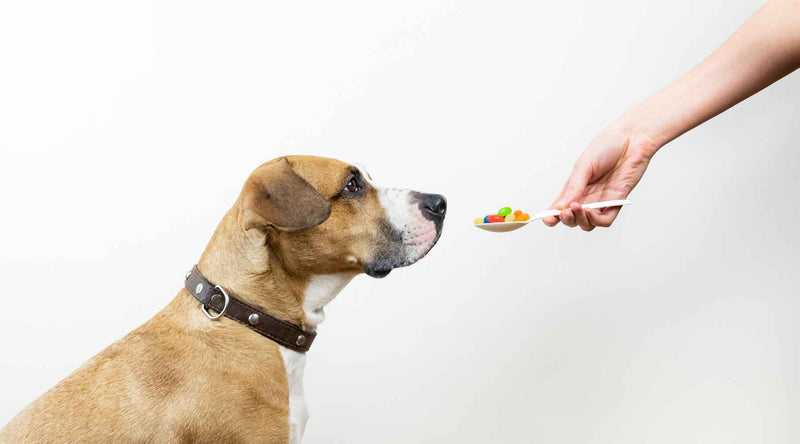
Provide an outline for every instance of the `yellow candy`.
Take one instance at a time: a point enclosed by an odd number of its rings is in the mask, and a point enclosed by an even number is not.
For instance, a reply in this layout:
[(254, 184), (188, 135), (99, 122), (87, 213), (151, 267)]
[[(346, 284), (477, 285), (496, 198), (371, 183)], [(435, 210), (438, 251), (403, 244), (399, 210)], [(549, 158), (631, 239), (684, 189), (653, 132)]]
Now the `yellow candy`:
[(513, 222), (515, 220), (515, 216), (512, 212), (512, 214), (508, 214), (505, 218), (505, 222)]
[(478, 217), (480, 218), (475, 218), (473, 222), (477, 225), (479, 224), (483, 224), (484, 220), (484, 218), (482, 218)]

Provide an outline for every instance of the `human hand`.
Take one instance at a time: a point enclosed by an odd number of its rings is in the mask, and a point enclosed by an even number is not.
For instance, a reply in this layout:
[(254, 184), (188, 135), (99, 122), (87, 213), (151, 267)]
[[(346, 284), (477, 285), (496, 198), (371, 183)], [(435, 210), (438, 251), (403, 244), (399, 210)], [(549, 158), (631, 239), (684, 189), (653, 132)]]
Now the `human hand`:
[(605, 200), (624, 199), (641, 179), (652, 157), (658, 149), (696, 126), (713, 117), (800, 67), (800, 29), (797, 25), (797, 18), (800, 14), (800, 1), (769, 0), (719, 48), (704, 61), (664, 89), (632, 107), (626, 115), (596, 136), (577, 161), (566, 185), (552, 206), (562, 210), (559, 216), (544, 218), (542, 222), (551, 227), (560, 221), (569, 227), (579, 226), (588, 232), (598, 226), (610, 226), (619, 213), (620, 207), (601, 210), (583, 210), (579, 204)]
[(615, 207), (603, 209), (583, 209), (580, 204), (610, 200), (625, 199), (642, 177), (652, 157), (660, 146), (643, 134), (625, 129), (627, 125), (617, 124), (609, 127), (596, 136), (578, 159), (567, 182), (551, 207), (562, 210), (560, 215), (544, 218), (544, 224), (552, 227), (560, 222), (569, 227), (579, 226), (585, 231), (590, 231), (597, 227), (607, 227), (611, 225), (622, 207)]

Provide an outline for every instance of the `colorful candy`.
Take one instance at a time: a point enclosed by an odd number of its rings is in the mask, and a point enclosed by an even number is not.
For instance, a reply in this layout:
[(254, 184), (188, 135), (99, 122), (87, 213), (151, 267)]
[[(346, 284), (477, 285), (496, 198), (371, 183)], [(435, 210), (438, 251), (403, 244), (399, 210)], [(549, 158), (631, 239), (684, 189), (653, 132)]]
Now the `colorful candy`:
[(512, 207), (502, 207), (496, 214), (488, 215), (482, 218), (474, 218), (474, 224), (496, 223), (501, 222), (522, 222), (530, 220), (530, 215), (520, 210), (512, 211)]

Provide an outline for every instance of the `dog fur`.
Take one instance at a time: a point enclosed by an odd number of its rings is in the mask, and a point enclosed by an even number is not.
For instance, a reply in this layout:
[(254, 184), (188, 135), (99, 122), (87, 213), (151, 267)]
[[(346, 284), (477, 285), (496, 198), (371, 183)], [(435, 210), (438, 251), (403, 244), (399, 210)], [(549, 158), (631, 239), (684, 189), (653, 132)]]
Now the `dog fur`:
[[(0, 443), (176, 442), (181, 443), (300, 442), (308, 415), (303, 398), (302, 379), (306, 355), (286, 349), (226, 317), (212, 322), (202, 312), (197, 301), (183, 288), (170, 303), (146, 323), (108, 347), (23, 410), (0, 431)], [(230, 294), (278, 318), (313, 331), (324, 317), (324, 306), (356, 275), (363, 272), (382, 278), (394, 268), (412, 264), (424, 256), (440, 237), (445, 208), (443, 197), (402, 190), (383, 189), (374, 185), (365, 171), (338, 160), (306, 156), (292, 156), (276, 159), (257, 168), (248, 178), (238, 199), (219, 224), (197, 266), (210, 281), (225, 288)]]

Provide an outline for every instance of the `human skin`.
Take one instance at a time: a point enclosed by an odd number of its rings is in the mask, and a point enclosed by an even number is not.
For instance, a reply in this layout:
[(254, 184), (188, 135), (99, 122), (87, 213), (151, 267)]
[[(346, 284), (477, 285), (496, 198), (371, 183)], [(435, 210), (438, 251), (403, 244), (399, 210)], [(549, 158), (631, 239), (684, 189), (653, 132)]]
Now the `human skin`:
[(567, 182), (551, 207), (562, 210), (559, 216), (543, 218), (544, 225), (554, 226), (560, 222), (569, 227), (579, 226), (586, 232), (598, 227), (609, 227), (614, 221), (622, 207), (617, 207), (600, 210), (583, 210), (580, 203), (610, 200), (625, 199), (640, 180), (656, 152), (669, 142), (695, 127), (721, 113), (800, 67), (800, 0), (771, 0), (766, 3), (710, 56), (679, 79), (657, 93), (633, 106), (619, 118), (604, 129), (592, 140), (576, 162)]

